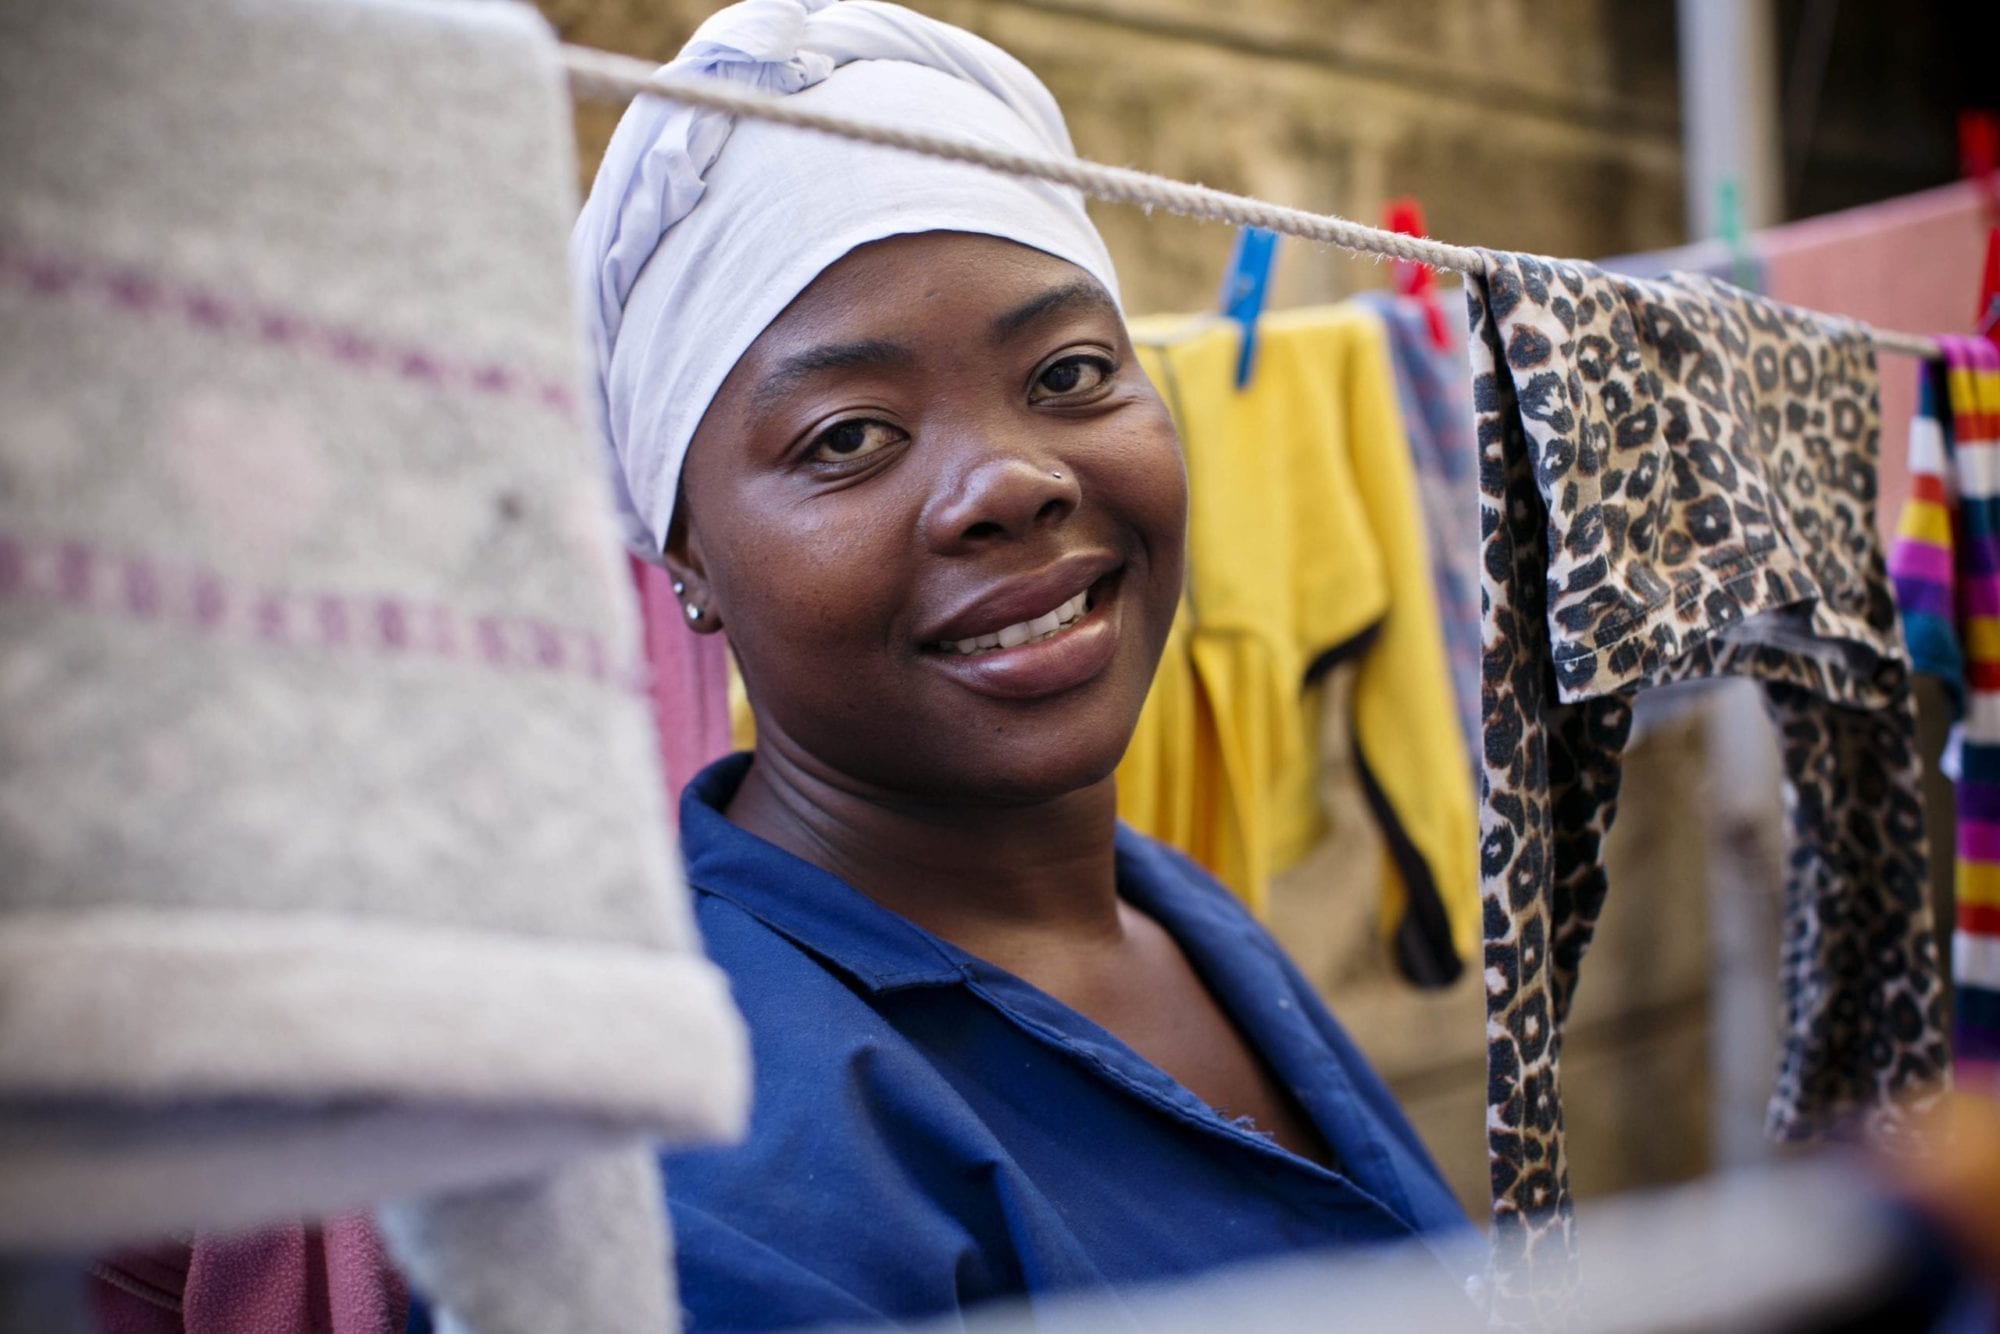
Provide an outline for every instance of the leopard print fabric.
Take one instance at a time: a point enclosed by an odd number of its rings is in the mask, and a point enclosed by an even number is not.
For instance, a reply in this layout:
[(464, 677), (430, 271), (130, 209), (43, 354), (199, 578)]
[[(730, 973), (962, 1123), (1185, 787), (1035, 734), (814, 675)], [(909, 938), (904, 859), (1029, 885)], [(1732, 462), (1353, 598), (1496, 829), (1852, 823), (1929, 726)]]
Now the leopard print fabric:
[(1872, 347), (1861, 334), (1696, 276), (1643, 283), (1585, 265), (1484, 251), (1485, 274), (1467, 283), (1481, 470), (1482, 592), (1482, 871), (1489, 1044), (1488, 1138), (1496, 1225), (1495, 1303), (1547, 1319), (1558, 1313), (1574, 1248), (1558, 1076), (1561, 1029), (1607, 886), (1600, 848), (1614, 816), (1633, 693), (1641, 687), (1732, 673), (1759, 679), (1785, 755), (1789, 856), (1781, 978), (1785, 1040), (1769, 1124), (1784, 1139), (1898, 1124), (1903, 1094), (1941, 1087), (1947, 1070), (1941, 973), (1925, 889), (1925, 845), (1910, 681), (1874, 518), (1878, 410)]

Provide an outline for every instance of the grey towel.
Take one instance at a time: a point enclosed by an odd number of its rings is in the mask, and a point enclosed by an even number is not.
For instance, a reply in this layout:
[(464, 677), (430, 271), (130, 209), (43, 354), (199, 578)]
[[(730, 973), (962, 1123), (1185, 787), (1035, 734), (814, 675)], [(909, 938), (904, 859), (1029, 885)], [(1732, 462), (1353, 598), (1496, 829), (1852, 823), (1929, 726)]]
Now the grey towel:
[[(676, 1327), (670, 1248), (665, 1226), (659, 1217), (660, 1175), (655, 1155), (642, 1149), (592, 1157), (540, 1177), (454, 1196), (386, 1208), (379, 1216), (383, 1234), (416, 1289), (449, 1296), (433, 1320), (439, 1334), (488, 1334), (514, 1330), (526, 1334), (660, 1334)], [(614, 1304), (582, 1301), (583, 1294), (620, 1294), (627, 1298)], [(667, 1281), (634, 1285), (633, 1274)]]
[[(628, 586), (578, 404), (582, 357), (562, 260), (575, 202), (568, 105), (553, 36), (525, 5), (414, 0), (17, 0), (0, 11), (0, 979), (0, 1251), (74, 1251), (182, 1228), (228, 1228), (525, 1178), (588, 1150), (736, 1134), (748, 1098), (745, 1041), (721, 975), (702, 958), (670, 846)], [(658, 1255), (658, 1190), (587, 1222), (627, 1221), (634, 1246)], [(661, 1264), (628, 1271), (621, 1297), (582, 1310), (651, 1310), (664, 1300)]]

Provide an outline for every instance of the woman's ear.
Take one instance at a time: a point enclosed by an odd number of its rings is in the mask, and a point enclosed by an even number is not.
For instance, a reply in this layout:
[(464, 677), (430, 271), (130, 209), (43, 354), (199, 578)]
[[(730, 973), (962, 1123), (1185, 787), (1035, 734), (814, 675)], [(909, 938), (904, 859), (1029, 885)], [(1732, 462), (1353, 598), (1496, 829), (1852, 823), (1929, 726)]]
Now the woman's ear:
[(663, 553), (664, 563), (672, 579), (672, 586), (689, 628), (699, 633), (718, 633), (723, 627), (722, 619), (712, 597), (698, 539), (692, 535), (683, 505), (677, 500), (675, 513)]

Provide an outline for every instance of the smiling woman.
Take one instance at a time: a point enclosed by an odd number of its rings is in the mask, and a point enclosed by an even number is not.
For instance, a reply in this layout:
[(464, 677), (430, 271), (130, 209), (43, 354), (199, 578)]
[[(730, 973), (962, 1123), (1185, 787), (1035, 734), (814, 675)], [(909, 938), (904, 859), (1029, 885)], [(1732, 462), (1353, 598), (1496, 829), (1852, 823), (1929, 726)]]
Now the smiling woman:
[[(1423, 1236), (1439, 1253), (1441, 1282), (1464, 1278), (1466, 1226), (1413, 1133), (1323, 1006), (1258, 925), (1193, 864), (1117, 826), (1112, 774), (1135, 728), (1182, 590), (1187, 484), (1170, 418), (1132, 353), (1109, 260), (1077, 197), (1056, 188), (642, 101), (620, 127), (577, 230), (572, 256), (597, 338), (603, 431), (635, 549), (672, 570), (696, 631), (729, 634), (758, 720), (757, 747), (703, 773), (685, 798), (681, 832), (704, 935), (750, 1022), (758, 1084), (747, 1142), (666, 1160), (683, 1300), (697, 1329), (756, 1328), (935, 1314), (995, 1296), (1131, 1283), (1308, 1249)], [(1058, 111), (1026, 68), (973, 35), (874, 0), (748, 0), (711, 18), (673, 68), (1038, 151), (1070, 151)]]

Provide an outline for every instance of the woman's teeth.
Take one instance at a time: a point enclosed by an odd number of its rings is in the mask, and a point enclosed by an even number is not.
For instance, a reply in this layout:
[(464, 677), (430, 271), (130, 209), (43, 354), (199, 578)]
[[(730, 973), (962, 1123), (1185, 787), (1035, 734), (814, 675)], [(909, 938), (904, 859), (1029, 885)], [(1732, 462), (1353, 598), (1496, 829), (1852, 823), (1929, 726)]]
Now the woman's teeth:
[(1088, 593), (1087, 589), (1041, 617), (1008, 626), (995, 633), (957, 641), (948, 641), (938, 646), (943, 650), (964, 655), (996, 649), (1005, 649), (1049, 638), (1080, 619), (1088, 608)]

